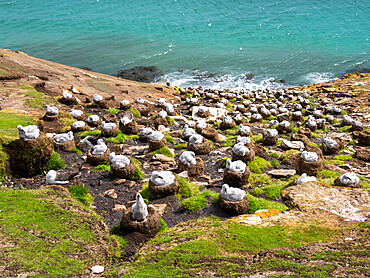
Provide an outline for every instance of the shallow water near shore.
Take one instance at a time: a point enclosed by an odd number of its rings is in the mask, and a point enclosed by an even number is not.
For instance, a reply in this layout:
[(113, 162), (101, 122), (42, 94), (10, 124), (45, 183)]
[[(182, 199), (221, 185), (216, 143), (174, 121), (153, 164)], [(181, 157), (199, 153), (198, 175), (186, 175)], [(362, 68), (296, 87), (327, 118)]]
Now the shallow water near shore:
[(370, 67), (369, 54), (369, 22), (367, 16), (370, 12), (370, 6), (367, 0), (351, 1), (278, 1), (267, 0), (262, 2), (229, 0), (223, 1), (197, 1), (171, 0), (155, 1), (71, 0), (32, 1), (26, 0), (7, 0), (0, 3), (0, 47), (23, 51), (31, 55), (56, 62), (81, 67), (88, 67), (95, 71), (110, 74), (116, 74), (118, 70), (138, 66), (155, 66), (165, 73), (164, 80), (169, 79), (172, 85), (184, 86), (199, 85), (215, 88), (228, 88), (282, 86), (281, 79), (287, 83), (300, 85), (325, 81), (341, 76), (347, 69)]

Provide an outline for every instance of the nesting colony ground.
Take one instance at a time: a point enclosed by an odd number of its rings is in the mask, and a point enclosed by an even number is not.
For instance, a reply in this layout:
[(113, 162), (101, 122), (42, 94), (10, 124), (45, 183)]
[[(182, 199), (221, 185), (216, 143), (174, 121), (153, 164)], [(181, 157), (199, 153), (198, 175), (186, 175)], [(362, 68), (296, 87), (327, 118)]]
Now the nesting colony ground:
[[(139, 277), (147, 275), (154, 277), (224, 276), (267, 277), (285, 274), (294, 277), (364, 277), (369, 274), (369, 245), (368, 232), (370, 173), (370, 130), (370, 75), (355, 73), (331, 82), (281, 91), (236, 92), (207, 90), (202, 88), (175, 88), (134, 82), (53, 63), (18, 53), (0, 50), (0, 154), (1, 194), (27, 194), (46, 185), (44, 175), (23, 178), (13, 174), (7, 151), (10, 142), (18, 138), (17, 125), (37, 124), (42, 132), (50, 137), (68, 131), (76, 120), (69, 113), (71, 108), (83, 110), (86, 119), (93, 114), (104, 120), (119, 123), (126, 112), (131, 111), (138, 128), (149, 127), (164, 134), (167, 146), (152, 152), (140, 133), (126, 134), (120, 131), (112, 136), (103, 137), (101, 124), (73, 134), (75, 145), (71, 153), (56, 149), (45, 171), (53, 168), (69, 183), (61, 190), (83, 203), (76, 211), (82, 209), (92, 214), (83, 216), (88, 224), (98, 213), (105, 224), (97, 232), (99, 238), (93, 259), (73, 258), (84, 262), (72, 269), (56, 272), (55, 277), (82, 277), (89, 274), (89, 268), (94, 264), (104, 264), (110, 277)], [(251, 173), (246, 183), (240, 185), (249, 198), (248, 214), (235, 217), (220, 208), (218, 198), (224, 179), (226, 159), (236, 157), (233, 148), (239, 136), (248, 137), (251, 141), (245, 144), (252, 154), (245, 161)], [(138, 233), (131, 233), (109, 238), (106, 228), (116, 231), (124, 210), (133, 204), (137, 191), (161, 212), (162, 230), (156, 237)], [(8, 223), (0, 219), (0, 242), (7, 252), (0, 253), (0, 268), (10, 277), (22, 273), (31, 277), (47, 277), (51, 270), (44, 265), (33, 266), (10, 254), (17, 249), (16, 242), (7, 239), (19, 236), (4, 228)], [(113, 175), (109, 161), (94, 165), (89, 160), (88, 150), (80, 143), (87, 137), (93, 145), (102, 138), (110, 151), (128, 156), (138, 167), (134, 175), (124, 179)], [(209, 145), (209, 152), (195, 155), (204, 161), (204, 173), (191, 178), (186, 171), (178, 171), (179, 155), (189, 147), (185, 129), (202, 135)], [(177, 194), (161, 197), (150, 192), (148, 185), (152, 172), (165, 170), (176, 172), (180, 190)], [(313, 175), (317, 181), (295, 185), (302, 171), (297, 165), (303, 150), (316, 153), (321, 163)], [(358, 188), (334, 186), (339, 176), (352, 171), (359, 179)], [(59, 108), (59, 117), (55, 122), (42, 119), (45, 104)], [(77, 105), (66, 105), (59, 102), (63, 90), (70, 90), (78, 101)], [(174, 112), (160, 120), (159, 113), (165, 109), (158, 98), (163, 98), (174, 107)], [(339, 150), (327, 151), (324, 139), (338, 140)], [(55, 200), (55, 193), (40, 190), (36, 197)], [(107, 103), (104, 107), (93, 102), (94, 94), (100, 94)], [(276, 139), (266, 139), (266, 129), (277, 129)], [(41, 235), (30, 225), (25, 229), (26, 233)], [(122, 109), (121, 100), (129, 100), (132, 107)], [(104, 256), (99, 256), (105, 239), (108, 247)], [(241, 125), (250, 127), (250, 132), (244, 135)], [(122, 254), (117, 254), (117, 246), (121, 246)], [(144, 100), (143, 104), (137, 102), (138, 97)], [(108, 238), (101, 239), (102, 232)], [(53, 201), (57, 207), (62, 205)], [(237, 124), (230, 123), (229, 118)]]

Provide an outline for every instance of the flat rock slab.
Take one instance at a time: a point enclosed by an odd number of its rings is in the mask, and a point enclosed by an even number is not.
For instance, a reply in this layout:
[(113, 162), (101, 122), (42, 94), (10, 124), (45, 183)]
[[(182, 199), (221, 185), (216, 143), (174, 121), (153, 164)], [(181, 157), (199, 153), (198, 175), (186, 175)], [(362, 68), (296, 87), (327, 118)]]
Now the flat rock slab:
[(327, 186), (318, 182), (308, 182), (298, 185), (289, 187), (283, 190), (281, 194), (286, 205), (291, 208), (296, 208), (303, 209), (308, 208), (315, 209), (319, 209), (331, 212), (348, 220), (359, 221), (365, 221), (370, 215), (370, 190), (358, 188), (336, 187)]
[(296, 170), (292, 169), (274, 169), (276, 170), (271, 170), (267, 173), (270, 175), (274, 177), (290, 177), (296, 174)]
[(303, 148), (304, 148), (304, 143), (300, 141), (291, 141), (283, 139), (282, 141), (281, 139), (282, 144), (281, 142), (281, 147), (284, 149), (294, 149), (299, 150)]

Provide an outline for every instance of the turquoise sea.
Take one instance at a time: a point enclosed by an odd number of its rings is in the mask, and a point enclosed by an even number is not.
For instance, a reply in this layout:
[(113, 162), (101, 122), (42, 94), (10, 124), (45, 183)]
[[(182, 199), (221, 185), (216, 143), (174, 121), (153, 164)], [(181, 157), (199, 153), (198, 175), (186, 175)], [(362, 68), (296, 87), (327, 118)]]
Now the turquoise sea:
[(95, 71), (114, 75), (118, 70), (138, 66), (156, 66), (165, 73), (164, 79), (169, 79), (172, 85), (186, 86), (193, 85), (202, 85), (215, 88), (231, 88), (272, 85), (270, 80), (284, 80), (289, 84), (305, 84), (329, 80), (339, 76), (349, 69), (370, 67), (369, 56), (370, 0), (347, 1), (321, 0), (271, 0), (259, 1), (215, 0), (211, 1), (199, 0), (154, 0), (150, 1), (100, 0), (0, 0), (0, 47), (23, 51), (37, 57), (73, 66), (88, 67)]

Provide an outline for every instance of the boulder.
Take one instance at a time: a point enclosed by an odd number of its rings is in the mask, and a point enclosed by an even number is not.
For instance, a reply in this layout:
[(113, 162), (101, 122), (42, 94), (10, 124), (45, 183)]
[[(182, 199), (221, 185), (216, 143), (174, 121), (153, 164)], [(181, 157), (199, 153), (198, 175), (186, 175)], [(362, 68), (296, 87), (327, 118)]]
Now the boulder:
[(219, 204), (222, 209), (226, 211), (232, 215), (236, 215), (243, 214), (247, 213), (249, 204), (249, 199), (247, 195), (240, 201), (238, 201), (234, 202), (225, 200), (220, 194), (219, 199)]
[(30, 177), (42, 174), (46, 169), (47, 164), (49, 161), (53, 152), (53, 142), (51, 139), (40, 133), (39, 137), (35, 139), (18, 139), (11, 142), (6, 146), (6, 150), (9, 155), (9, 164), (11, 171), (14, 176), (25, 177)]
[(281, 194), (286, 205), (291, 208), (298, 208), (303, 209), (308, 208), (315, 209), (319, 209), (334, 213), (346, 219), (357, 221), (364, 221), (370, 216), (370, 191), (356, 188), (330, 187), (324, 185), (318, 182), (308, 182), (298, 185), (289, 187), (283, 190)]
[(286, 150), (289, 149), (295, 149), (299, 150), (303, 148), (304, 147), (304, 143), (300, 141), (290, 141), (283, 139), (282, 138), (281, 148)]
[(161, 225), (160, 220), (160, 216), (157, 210), (153, 206), (149, 205), (148, 208), (148, 215), (144, 221), (137, 221), (132, 219), (132, 208), (129, 208), (124, 211), (120, 225), (120, 231), (125, 235), (133, 232), (137, 232), (148, 235), (153, 236), (159, 232)]

